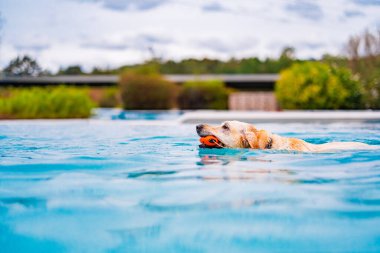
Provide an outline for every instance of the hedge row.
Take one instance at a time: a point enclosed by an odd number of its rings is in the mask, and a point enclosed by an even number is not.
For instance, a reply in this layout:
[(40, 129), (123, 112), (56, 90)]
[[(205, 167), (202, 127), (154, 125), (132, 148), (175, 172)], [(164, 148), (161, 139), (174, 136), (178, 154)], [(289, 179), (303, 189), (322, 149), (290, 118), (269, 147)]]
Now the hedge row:
[(49, 118), (86, 118), (91, 115), (91, 111), (95, 105), (88, 95), (88, 90), (84, 88), (78, 88), (62, 86), (56, 87), (47, 87), (43, 88), (39, 87), (25, 88), (13, 88), (0, 90), (0, 118), (6, 118), (11, 119), (15, 118), (22, 119)]

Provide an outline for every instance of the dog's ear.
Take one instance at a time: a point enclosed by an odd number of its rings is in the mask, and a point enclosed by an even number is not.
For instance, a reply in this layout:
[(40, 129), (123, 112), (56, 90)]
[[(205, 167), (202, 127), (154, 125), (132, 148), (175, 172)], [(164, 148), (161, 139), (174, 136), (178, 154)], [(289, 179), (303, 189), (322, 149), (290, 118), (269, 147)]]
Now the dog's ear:
[(260, 149), (270, 149), (272, 145), (272, 138), (270, 137), (270, 133), (264, 130), (260, 130), (257, 135), (258, 143), (259, 150)]
[(257, 129), (251, 125), (246, 128), (246, 129), (242, 131), (242, 135), (241, 140), (243, 149), (244, 148), (256, 148), (257, 140)]
[(257, 130), (257, 129), (253, 127), (249, 127), (244, 131), (243, 138), (244, 139), (243, 143), (243, 147), (247, 148), (258, 149), (266, 149), (271, 142), (270, 134), (267, 131), (263, 130)]

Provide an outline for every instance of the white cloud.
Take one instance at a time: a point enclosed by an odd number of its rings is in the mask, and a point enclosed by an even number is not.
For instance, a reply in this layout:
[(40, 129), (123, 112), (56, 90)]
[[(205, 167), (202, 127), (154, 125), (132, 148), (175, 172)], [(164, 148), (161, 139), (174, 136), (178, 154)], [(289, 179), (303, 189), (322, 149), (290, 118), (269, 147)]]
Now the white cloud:
[(166, 0), (71, 0), (73, 1), (82, 2), (97, 3), (101, 3), (101, 5), (105, 8), (106, 8), (117, 11), (130, 10), (139, 10), (141, 11), (146, 10), (153, 9), (157, 7), (166, 2)]
[(292, 12), (299, 16), (303, 18), (309, 19), (317, 21), (323, 18), (323, 12), (320, 6), (316, 3), (311, 1), (303, 0), (296, 0), (298, 1), (291, 2), (287, 4), (285, 10), (289, 12)]
[(221, 12), (228, 11), (228, 9), (226, 8), (221, 4), (217, 2), (213, 2), (209, 3), (206, 3), (206, 4), (202, 6), (203, 11), (210, 12)]
[(353, 2), (357, 3), (359, 5), (380, 5), (380, 0), (353, 0)]
[(263, 57), (276, 57), (284, 46), (295, 46), (297, 57), (319, 57), (324, 53), (340, 53), (344, 43), (349, 36), (380, 23), (379, 13), (380, 7), (375, 0), (364, 3), (364, 0), (338, 0), (334, 1), (320, 0), (316, 1), (302, 0), (285, 1), (281, 0), (253, 1), (245, 0), (228, 1), (224, 0), (131, 0), (127, 1), (111, 0), (3, 0), (0, 5), (5, 22), (2, 33), (2, 43), (0, 55), (0, 65), (5, 66), (15, 55), (27, 53), (37, 57), (42, 66), (56, 70), (62, 65), (81, 64), (88, 70), (94, 66), (113, 67), (123, 64), (140, 62), (149, 58), (149, 48), (153, 47), (157, 55), (167, 59), (179, 59), (187, 57), (209, 57), (220, 58), (256, 56)]

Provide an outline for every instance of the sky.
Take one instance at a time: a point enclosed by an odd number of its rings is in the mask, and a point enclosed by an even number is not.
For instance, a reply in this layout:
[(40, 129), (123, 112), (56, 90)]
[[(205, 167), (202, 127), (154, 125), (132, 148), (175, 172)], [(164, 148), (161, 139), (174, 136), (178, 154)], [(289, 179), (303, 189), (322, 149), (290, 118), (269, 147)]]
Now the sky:
[(111, 68), (122, 65), (144, 62), (153, 56), (165, 59), (179, 60), (185, 58), (215, 58), (225, 60), (231, 57), (239, 58), (256, 56), (261, 58), (278, 56), (284, 47), (291, 46), (296, 49), (296, 56), (300, 58), (320, 58), (324, 53), (337, 54), (344, 54), (344, 44), (351, 35), (360, 34), (366, 29), (373, 30), (380, 26), (380, 0), (0, 0), (0, 11), (2, 19), (0, 53), (0, 67), (5, 67), (15, 56), (27, 54), (36, 58), (43, 68), (56, 71), (61, 67), (80, 64), (88, 71), (94, 67)]

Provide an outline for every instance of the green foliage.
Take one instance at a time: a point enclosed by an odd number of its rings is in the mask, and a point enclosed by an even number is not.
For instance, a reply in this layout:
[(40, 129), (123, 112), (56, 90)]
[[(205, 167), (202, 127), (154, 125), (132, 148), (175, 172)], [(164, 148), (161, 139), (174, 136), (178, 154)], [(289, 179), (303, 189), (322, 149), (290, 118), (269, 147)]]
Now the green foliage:
[(367, 29), (361, 33), (350, 37), (345, 46), (346, 56), (345, 58), (346, 66), (350, 68), (352, 72), (359, 76), (359, 77), (364, 89), (364, 99), (366, 108), (373, 109), (380, 109), (380, 33), (380, 26), (376, 29)]
[(74, 66), (69, 66), (65, 69), (60, 69), (58, 73), (58, 75), (80, 75), (85, 74), (82, 69), (80, 65), (72, 65)]
[(158, 75), (160, 74), (159, 69), (160, 62), (153, 60), (150, 61), (148, 61), (143, 64), (136, 65), (123, 67), (121, 69), (122, 72), (125, 73), (130, 72), (139, 75)]
[(294, 48), (287, 47), (283, 49), (278, 58), (270, 58), (262, 59), (254, 57), (239, 59), (232, 58), (226, 61), (206, 58), (202, 59), (197, 59), (191, 58), (178, 61), (169, 60), (165, 61), (161, 61), (158, 59), (154, 59), (141, 64), (123, 66), (117, 69), (102, 69), (98, 67), (93, 69), (92, 74), (117, 74), (132, 70), (142, 73), (181, 74), (239, 74), (262, 73), (276, 73), (290, 66), (294, 63), (302, 61), (294, 58)]
[(86, 118), (91, 115), (91, 111), (94, 105), (87, 93), (86, 89), (80, 88), (71, 88), (63, 86), (59, 86), (57, 87), (50, 87), (14, 88), (10, 88), (0, 94), (0, 114), (0, 118), (17, 118), (24, 119), (47, 118)]
[(200, 60), (196, 59), (186, 59), (178, 62), (170, 61), (162, 62), (159, 67), (160, 73), (169, 74), (239, 74), (262, 73), (277, 73), (285, 68), (298, 61), (291, 58), (283, 57), (287, 55), (282, 55), (282, 57), (275, 59), (268, 58), (263, 60), (256, 57), (239, 59), (233, 58), (227, 61), (218, 60), (205, 58)]
[(179, 96), (178, 103), (181, 109), (227, 109), (228, 105), (228, 90), (225, 86), (223, 82), (218, 80), (204, 81), (199, 80), (197, 81), (189, 81), (184, 83)]
[(94, 67), (90, 73), (88, 74), (93, 75), (115, 75), (121, 72), (120, 71), (119, 69), (111, 69), (107, 67), (106, 69), (102, 69), (101, 67)]
[(375, 56), (371, 57), (361, 57), (354, 60), (350, 60), (346, 57), (325, 55), (322, 59), (322, 61), (331, 65), (349, 68), (355, 75), (359, 77), (360, 82), (363, 88), (363, 99), (365, 107), (369, 109), (380, 109), (380, 55)]
[(116, 107), (119, 106), (119, 93), (117, 87), (108, 87), (103, 89), (105, 90), (103, 91), (99, 101), (98, 104), (99, 107), (110, 108)]
[(156, 74), (144, 74), (128, 71), (120, 77), (119, 85), (123, 107), (125, 109), (170, 109), (174, 107), (178, 88), (175, 84), (167, 80)]
[(302, 61), (288, 57), (290, 53), (288, 52), (283, 52), (279, 58), (270, 58), (262, 59), (254, 57), (239, 59), (232, 58), (226, 61), (205, 58), (203, 59), (185, 59), (180, 61), (166, 60), (168, 61), (157, 62), (149, 61), (142, 64), (123, 66), (118, 69), (102, 69), (98, 67), (92, 70), (91, 74), (115, 74), (122, 73), (128, 70), (137, 70), (137, 71), (149, 69), (155, 72), (163, 74), (241, 74), (264, 73), (277, 73), (297, 62), (301, 62)]
[(275, 88), (276, 95), (281, 107), (285, 109), (358, 109), (363, 108), (362, 97), (362, 92), (360, 84), (352, 75), (350, 71), (344, 68), (333, 67), (323, 63), (315, 62), (308, 62), (300, 64), (296, 64), (288, 69), (281, 72), (280, 77)]
[(364, 97), (365, 103), (367, 108), (374, 109), (380, 109), (380, 70), (376, 71), (378, 72), (371, 73), (373, 74), (369, 76), (366, 76), (366, 78), (362, 78), (362, 81), (364, 85), (365, 89)]
[(4, 74), (11, 76), (37, 76), (41, 75), (43, 71), (37, 62), (37, 61), (26, 55), (22, 57), (16, 57), (15, 59), (11, 60), (7, 67), (3, 70)]
[[(349, 65), (352, 69), (359, 77), (362, 84), (364, 88), (364, 97), (366, 108), (373, 109), (380, 109), (380, 51), (379, 54), (375, 55), (361, 57), (355, 61), (351, 61)], [(379, 38), (379, 44), (380, 42), (380, 36)]]

